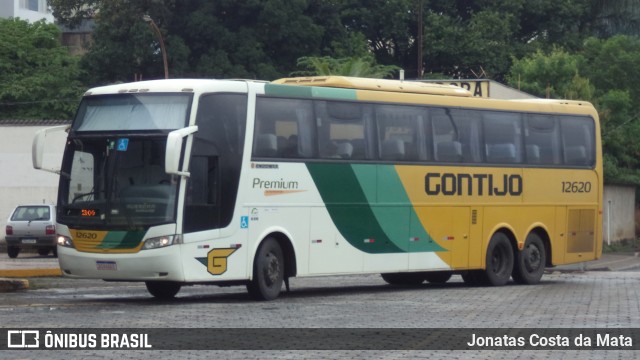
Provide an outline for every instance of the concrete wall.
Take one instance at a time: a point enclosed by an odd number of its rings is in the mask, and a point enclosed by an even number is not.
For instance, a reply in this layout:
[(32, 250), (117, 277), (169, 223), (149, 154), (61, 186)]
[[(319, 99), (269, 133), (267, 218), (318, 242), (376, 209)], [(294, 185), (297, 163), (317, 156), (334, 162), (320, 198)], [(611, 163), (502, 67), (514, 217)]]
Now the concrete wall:
[(603, 240), (605, 244), (612, 243), (627, 239), (635, 239), (635, 187), (631, 186), (605, 185), (603, 197)]
[[(4, 241), (6, 221), (17, 204), (42, 203), (55, 204), (57, 199), (58, 175), (34, 169), (32, 163), (31, 151), (33, 137), (37, 131), (50, 126), (0, 126), (0, 166), (2, 170), (0, 178), (0, 240)], [(62, 131), (48, 135), (45, 148), (44, 167), (59, 169), (67, 133)]]

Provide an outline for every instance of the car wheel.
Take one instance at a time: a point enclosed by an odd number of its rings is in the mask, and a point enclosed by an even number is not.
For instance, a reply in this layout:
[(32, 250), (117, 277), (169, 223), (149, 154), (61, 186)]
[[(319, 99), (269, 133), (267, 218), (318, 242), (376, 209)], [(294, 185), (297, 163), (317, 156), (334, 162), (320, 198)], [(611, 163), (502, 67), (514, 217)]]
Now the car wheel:
[(7, 253), (10, 258), (16, 258), (18, 255), (20, 251), (20, 248), (15, 246), (8, 246), (7, 249)]
[(47, 256), (49, 254), (50, 250), (49, 248), (39, 248), (38, 250), (37, 248), (37, 253), (41, 256)]

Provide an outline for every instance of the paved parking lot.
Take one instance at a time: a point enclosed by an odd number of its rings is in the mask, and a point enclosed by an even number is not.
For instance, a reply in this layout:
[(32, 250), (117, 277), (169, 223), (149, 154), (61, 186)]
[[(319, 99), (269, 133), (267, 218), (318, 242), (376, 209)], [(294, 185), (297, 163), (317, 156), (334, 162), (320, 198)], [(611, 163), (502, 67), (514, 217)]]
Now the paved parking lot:
[[(222, 333), (225, 328), (321, 328), (396, 329), (452, 328), (519, 328), (547, 329), (552, 328), (638, 328), (640, 323), (640, 271), (558, 271), (545, 275), (541, 284), (533, 286), (510, 285), (494, 288), (464, 286), (458, 275), (448, 285), (440, 286), (426, 284), (416, 288), (387, 286), (378, 275), (291, 279), (292, 292), (273, 302), (252, 302), (242, 287), (225, 288), (198, 286), (184, 288), (175, 302), (158, 302), (151, 299), (142, 285), (136, 284), (53, 278), (32, 279), (31, 290), (4, 294), (0, 310), (1, 327), (75, 328), (177, 328), (175, 335), (180, 336), (180, 328), (219, 328)], [(195, 350), (106, 352), (102, 351), (62, 351), (36, 352), (4, 351), (1, 357), (13, 359), (32, 358), (42, 355), (48, 358), (70, 359), (91, 357), (156, 358), (289, 358), (293, 359), (374, 358), (404, 359), (421, 358), (451, 359), (520, 358), (545, 359), (629, 359), (639, 357), (638, 351), (588, 351), (566, 350), (499, 350), (419, 351), (408, 348), (394, 351), (338, 350), (310, 350), (302, 351), (268, 350), (204, 351)]]

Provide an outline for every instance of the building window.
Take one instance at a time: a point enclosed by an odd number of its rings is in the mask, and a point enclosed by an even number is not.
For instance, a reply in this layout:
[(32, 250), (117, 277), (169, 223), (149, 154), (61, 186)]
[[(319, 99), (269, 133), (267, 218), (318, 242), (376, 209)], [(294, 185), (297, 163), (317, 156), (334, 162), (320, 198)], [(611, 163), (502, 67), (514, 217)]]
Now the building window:
[(47, 4), (46, 5), (46, 0), (21, 0), (20, 3), (20, 8), (27, 9), (32, 11), (41, 12), (46, 12)]

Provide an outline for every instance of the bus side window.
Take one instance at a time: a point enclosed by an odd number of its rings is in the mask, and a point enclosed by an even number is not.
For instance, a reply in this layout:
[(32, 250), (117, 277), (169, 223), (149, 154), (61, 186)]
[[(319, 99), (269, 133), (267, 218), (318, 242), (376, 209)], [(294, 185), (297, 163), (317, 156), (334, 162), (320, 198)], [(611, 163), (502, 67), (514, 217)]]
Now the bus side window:
[(366, 128), (366, 124), (371, 122), (370, 109), (366, 105), (348, 102), (330, 101), (316, 101), (316, 117), (318, 148), (319, 158), (330, 159), (363, 159), (368, 158), (370, 142), (368, 143), (369, 136), (365, 136)]
[(252, 155), (256, 157), (275, 158), (308, 158), (313, 156), (314, 151), (313, 130), (314, 132), (312, 102), (308, 100), (258, 97), (256, 107), (256, 116), (254, 134), (253, 151)]
[(511, 113), (485, 112), (483, 118), (485, 145), (485, 155), (488, 163), (520, 163), (522, 160), (522, 152), (520, 115)]
[(448, 162), (480, 163), (483, 159), (481, 150), (481, 133), (482, 129), (480, 124), (478, 111), (442, 108), (435, 108), (431, 110), (432, 117), (431, 118), (432, 123), (434, 155), (436, 161)]
[(378, 132), (378, 143), (380, 154), (380, 159), (385, 160), (405, 160), (409, 161), (426, 160), (427, 156), (423, 128), (427, 112), (425, 108), (414, 106), (386, 105), (375, 105), (375, 115)]
[(565, 164), (569, 165), (586, 166), (592, 166), (595, 162), (594, 128), (593, 121), (589, 118), (571, 117), (568, 116), (560, 118), (562, 137), (564, 160)]
[(526, 154), (526, 160), (528, 164), (539, 165), (557, 165), (561, 163), (560, 152), (560, 143), (559, 130), (556, 119), (553, 115), (537, 115), (530, 114), (525, 117), (525, 127), (524, 135)]

